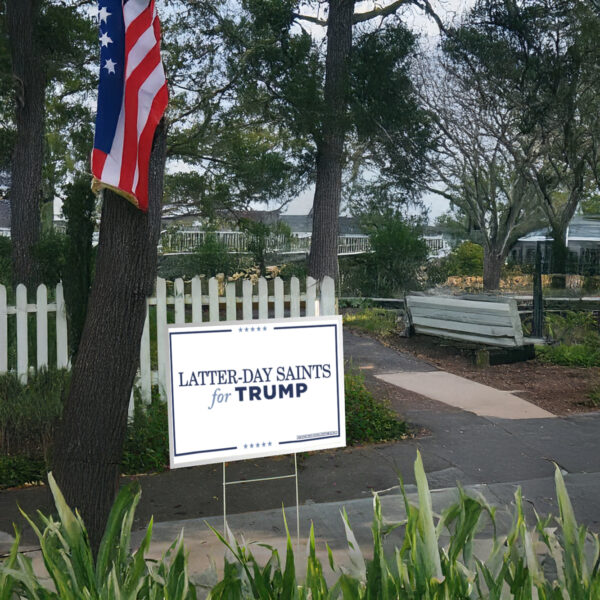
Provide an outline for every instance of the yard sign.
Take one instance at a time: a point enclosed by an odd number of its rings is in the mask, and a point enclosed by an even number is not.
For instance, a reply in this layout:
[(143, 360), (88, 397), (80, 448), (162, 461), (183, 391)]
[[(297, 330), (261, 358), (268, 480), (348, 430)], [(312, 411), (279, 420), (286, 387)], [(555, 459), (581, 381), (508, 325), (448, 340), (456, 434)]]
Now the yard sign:
[(169, 409), (170, 463), (173, 468), (293, 453), (345, 446), (345, 428), (342, 323), (341, 316), (292, 319), (224, 322), (210, 325), (169, 325), (168, 330), (170, 370)]

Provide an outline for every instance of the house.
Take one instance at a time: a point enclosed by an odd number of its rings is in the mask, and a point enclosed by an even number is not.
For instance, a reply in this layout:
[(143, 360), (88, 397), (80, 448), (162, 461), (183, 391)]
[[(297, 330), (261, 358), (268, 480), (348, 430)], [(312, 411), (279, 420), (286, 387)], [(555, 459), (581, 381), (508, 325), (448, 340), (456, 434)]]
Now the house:
[[(600, 215), (575, 215), (571, 221), (566, 231), (566, 244), (569, 251), (569, 261), (571, 269), (583, 274), (591, 269), (596, 272), (600, 271)], [(516, 263), (534, 263), (537, 244), (540, 244), (543, 262), (549, 265), (551, 261), (552, 241), (549, 228), (544, 228), (530, 233), (520, 238), (511, 250), (509, 257)]]

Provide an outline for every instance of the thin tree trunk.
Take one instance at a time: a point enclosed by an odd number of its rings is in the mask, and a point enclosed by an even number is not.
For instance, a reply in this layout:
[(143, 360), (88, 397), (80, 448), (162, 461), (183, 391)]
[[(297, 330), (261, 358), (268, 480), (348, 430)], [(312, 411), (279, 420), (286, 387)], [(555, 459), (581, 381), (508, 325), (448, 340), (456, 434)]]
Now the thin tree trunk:
[(156, 275), (157, 253), (166, 144), (166, 128), (162, 123), (157, 130), (150, 168), (150, 193), (148, 214), (144, 214), (122, 198), (109, 191), (105, 191), (95, 276), (90, 296), (86, 320), (72, 376), (70, 392), (64, 411), (62, 426), (57, 437), (55, 464), (57, 480), (68, 502), (79, 509), (86, 524), (94, 553), (98, 549), (112, 503), (118, 487), (119, 467), (126, 430), (129, 399), (139, 359), (140, 342), (146, 311), (146, 298), (152, 293)]
[(324, 91), (325, 113), (322, 128), (322, 138), (317, 145), (316, 176), (316, 184), (313, 208), (313, 225), (311, 247), (309, 258), (309, 274), (317, 280), (325, 276), (338, 277), (337, 244), (340, 206), (341, 202), (343, 155), (346, 130), (346, 94), (348, 62), (352, 44), (352, 20), (354, 8), (354, 0), (329, 0), (327, 40), (326, 74)]
[(43, 154), (46, 75), (43, 58), (37, 49), (36, 34), (40, 10), (41, 0), (6, 0), (6, 20), (16, 94), (16, 125), (17, 133), (12, 162), (10, 199), (11, 203), (11, 225), (13, 280), (15, 284), (25, 283), (31, 291), (39, 284), (39, 272), (33, 250), (39, 239), (41, 224), (40, 210)]
[(561, 229), (554, 227), (551, 232), (552, 239), (551, 270), (552, 274), (551, 287), (557, 289), (566, 289), (566, 279), (568, 255), (568, 249), (566, 243), (566, 229)]
[(483, 281), (484, 290), (489, 291), (498, 290), (500, 286), (501, 272), (505, 257), (502, 254), (484, 247)]

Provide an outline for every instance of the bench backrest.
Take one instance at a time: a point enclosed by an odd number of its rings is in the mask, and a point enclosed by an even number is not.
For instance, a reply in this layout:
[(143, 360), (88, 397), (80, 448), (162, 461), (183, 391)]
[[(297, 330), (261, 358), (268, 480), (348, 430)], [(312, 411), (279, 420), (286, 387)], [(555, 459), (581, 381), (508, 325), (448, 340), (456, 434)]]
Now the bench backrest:
[(521, 323), (515, 299), (495, 298), (490, 300), (457, 298), (445, 296), (427, 296), (411, 295), (406, 297), (406, 305), (410, 315), (412, 324), (416, 333), (424, 334), (496, 346), (511, 347), (523, 345), (523, 336)]

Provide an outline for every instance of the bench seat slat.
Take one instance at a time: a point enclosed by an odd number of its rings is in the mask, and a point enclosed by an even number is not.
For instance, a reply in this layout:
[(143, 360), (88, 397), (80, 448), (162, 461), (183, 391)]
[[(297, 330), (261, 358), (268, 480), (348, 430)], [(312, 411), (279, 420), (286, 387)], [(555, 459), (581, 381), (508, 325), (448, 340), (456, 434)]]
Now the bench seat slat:
[(475, 343), (491, 345), (491, 346), (514, 347), (520, 345), (515, 342), (514, 337), (492, 337), (455, 332), (451, 332), (446, 330), (420, 326), (422, 327), (415, 327), (415, 333), (429, 335), (450, 339), (456, 339)]
[(503, 314), (487, 314), (470, 312), (465, 309), (462, 311), (449, 311), (439, 308), (431, 308), (419, 306), (415, 306), (410, 309), (411, 314), (414, 321), (419, 318), (434, 318), (461, 323), (471, 323), (479, 325), (487, 325), (512, 326), (508, 312)]
[(513, 327), (507, 323), (506, 326), (488, 325), (484, 325), (466, 322), (464, 323), (453, 321), (449, 321), (441, 319), (418, 317), (413, 316), (413, 325), (416, 327), (426, 327), (444, 330), (450, 333), (457, 332), (468, 333), (490, 337), (515, 337)]

